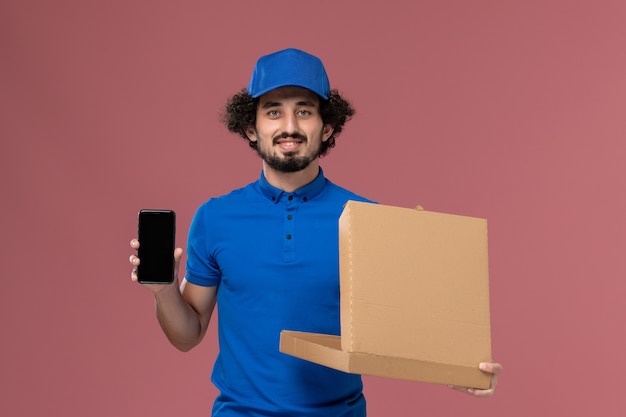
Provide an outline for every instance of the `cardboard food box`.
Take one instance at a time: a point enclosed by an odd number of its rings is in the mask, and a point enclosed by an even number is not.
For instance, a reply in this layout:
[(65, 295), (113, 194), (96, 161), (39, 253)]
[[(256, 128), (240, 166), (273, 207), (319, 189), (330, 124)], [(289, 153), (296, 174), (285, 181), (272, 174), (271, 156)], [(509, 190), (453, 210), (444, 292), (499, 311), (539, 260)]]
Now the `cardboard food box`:
[(346, 372), (353, 373), (486, 389), (490, 384), (490, 375), (478, 370), (478, 363), (491, 361), (487, 226), (484, 219), (405, 208), (350, 201), (345, 206), (339, 221), (341, 336), (300, 332), (296, 329), (282, 330), (280, 340), (280, 352)]

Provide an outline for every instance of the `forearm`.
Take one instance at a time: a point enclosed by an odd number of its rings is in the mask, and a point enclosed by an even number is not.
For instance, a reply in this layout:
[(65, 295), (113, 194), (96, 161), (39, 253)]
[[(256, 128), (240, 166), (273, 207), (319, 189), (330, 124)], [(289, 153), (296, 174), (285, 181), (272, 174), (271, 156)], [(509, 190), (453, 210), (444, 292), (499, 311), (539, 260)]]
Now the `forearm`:
[(201, 319), (199, 314), (185, 301), (176, 285), (174, 285), (155, 294), (155, 300), (157, 320), (168, 339), (176, 348), (182, 351), (188, 351), (200, 342), (204, 333)]

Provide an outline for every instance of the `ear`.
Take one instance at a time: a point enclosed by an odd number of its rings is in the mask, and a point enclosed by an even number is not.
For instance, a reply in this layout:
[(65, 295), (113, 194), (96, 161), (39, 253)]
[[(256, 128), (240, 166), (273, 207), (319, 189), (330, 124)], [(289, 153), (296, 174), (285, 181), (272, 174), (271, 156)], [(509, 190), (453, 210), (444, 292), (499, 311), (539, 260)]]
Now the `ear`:
[(249, 140), (253, 142), (256, 142), (257, 140), (256, 132), (254, 127), (248, 127), (245, 132)]
[(327, 141), (330, 136), (331, 136), (334, 130), (334, 128), (329, 124), (325, 124), (322, 133), (322, 140), (323, 142)]

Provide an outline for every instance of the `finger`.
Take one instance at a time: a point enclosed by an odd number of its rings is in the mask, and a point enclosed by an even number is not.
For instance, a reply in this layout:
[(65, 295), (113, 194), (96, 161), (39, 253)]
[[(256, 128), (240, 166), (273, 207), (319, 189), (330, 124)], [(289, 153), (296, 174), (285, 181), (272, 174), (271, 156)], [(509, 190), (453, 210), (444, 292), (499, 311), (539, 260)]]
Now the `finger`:
[(494, 391), (491, 389), (487, 390), (473, 390), (470, 394), (476, 398), (488, 398), (493, 396), (494, 395)]
[(130, 255), (129, 260), (130, 264), (134, 266), (133, 267), (131, 274), (131, 280), (135, 282), (138, 280), (137, 267), (140, 263), (140, 259), (135, 255)]
[(479, 368), (484, 371), (492, 374), (491, 379), (490, 388), (486, 390), (482, 390), (476, 389), (469, 393), (478, 398), (484, 398), (494, 396), (495, 392), (498, 382), (498, 375), (502, 370), (502, 366), (497, 363), (480, 363)]
[(479, 369), (485, 372), (490, 373), (496, 375), (502, 372), (502, 365), (498, 363), (494, 363), (484, 362), (479, 364)]
[(472, 390), (471, 394), (475, 397), (479, 398), (483, 398), (492, 397), (495, 393), (496, 388), (497, 384), (497, 375), (493, 374), (491, 381), (491, 385), (489, 389), (485, 390), (477, 390), (479, 389)]
[(138, 249), (140, 245), (138, 240), (136, 239), (132, 239), (130, 242), (130, 244), (131, 248), (136, 249)]
[(140, 259), (135, 255), (130, 255), (129, 260), (129, 261), (131, 265), (136, 266), (140, 264)]
[(456, 391), (470, 395), (474, 396), (476, 390), (475, 389), (461, 386), (458, 386), (448, 385), (448, 387)]

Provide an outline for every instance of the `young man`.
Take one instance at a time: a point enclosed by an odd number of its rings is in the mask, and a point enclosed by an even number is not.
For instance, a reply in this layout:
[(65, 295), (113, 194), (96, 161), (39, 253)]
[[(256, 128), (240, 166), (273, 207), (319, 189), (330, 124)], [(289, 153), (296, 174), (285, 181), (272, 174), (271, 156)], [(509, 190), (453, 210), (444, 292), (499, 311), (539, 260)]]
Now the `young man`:
[[(362, 417), (366, 415), (361, 378), (279, 353), (280, 330), (287, 329), (339, 335), (338, 218), (347, 200), (369, 201), (330, 182), (319, 167), (319, 157), (327, 153), (354, 112), (350, 104), (331, 88), (323, 64), (317, 57), (296, 49), (287, 49), (262, 57), (258, 60), (248, 87), (232, 97), (227, 106), (224, 121), (230, 131), (240, 134), (262, 158), (263, 169), (259, 180), (223, 196), (206, 201), (196, 212), (189, 232), (186, 274), (181, 285), (144, 285), (154, 293), (159, 322), (171, 343), (184, 352), (202, 341), (216, 303), (219, 309), (218, 326), (220, 351), (213, 369), (212, 381), (220, 391), (213, 408), (213, 416), (345, 416)], [(491, 390), (471, 390), (459, 388), (476, 396), (491, 396), (494, 391), (500, 364), (481, 364), (481, 368), (494, 375)], [(136, 267), (140, 261), (132, 254), (132, 279), (137, 280)], [(174, 252), (177, 270), (183, 251), (179, 248)], [(136, 250), (140, 243), (133, 238), (130, 246)]]

